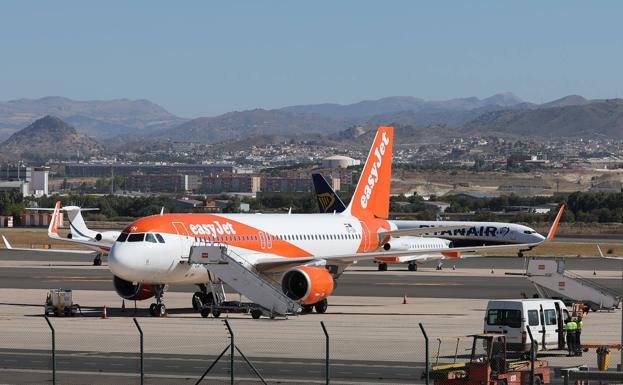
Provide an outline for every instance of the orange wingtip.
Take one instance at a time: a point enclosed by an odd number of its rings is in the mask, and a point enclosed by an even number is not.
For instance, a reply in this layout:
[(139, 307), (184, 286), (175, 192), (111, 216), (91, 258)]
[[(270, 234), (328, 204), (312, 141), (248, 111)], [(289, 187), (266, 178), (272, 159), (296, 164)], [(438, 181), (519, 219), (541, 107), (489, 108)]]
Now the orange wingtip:
[(563, 214), (565, 206), (564, 202), (560, 207), (559, 211), (551, 227), (547, 237), (547, 240), (553, 240), (554, 237)]

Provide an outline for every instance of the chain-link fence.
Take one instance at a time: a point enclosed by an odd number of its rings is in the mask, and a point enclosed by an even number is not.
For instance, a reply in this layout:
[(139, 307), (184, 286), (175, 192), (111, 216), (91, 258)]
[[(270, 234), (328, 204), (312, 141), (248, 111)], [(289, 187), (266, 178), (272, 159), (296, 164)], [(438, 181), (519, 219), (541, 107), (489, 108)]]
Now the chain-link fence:
[[(591, 370), (604, 369), (604, 352), (598, 356), (595, 349), (570, 354), (560, 350), (501, 354), (499, 348), (487, 351), (487, 344), (464, 336), (436, 336), (434, 324), (427, 330), (424, 325), (402, 319), (395, 322), (378, 324), (377, 318), (363, 316), (355, 323), (336, 320), (322, 322), (315, 318), (299, 319), (293, 324), (287, 320), (214, 319), (154, 318), (120, 318), (111, 323), (102, 322), (96, 317), (81, 318), (79, 322), (71, 318), (24, 318), (24, 327), (29, 333), (16, 334), (0, 333), (3, 342), (0, 357), (0, 370), (3, 383), (104, 384), (313, 384), (378, 384), (382, 383), (403, 384), (439, 383), (447, 377), (469, 372), (467, 365), (487, 363), (496, 371), (524, 370), (527, 384), (531, 378), (543, 379), (542, 368), (550, 367), (551, 383), (562, 383), (566, 367), (581, 367)], [(616, 369), (618, 350), (615, 356), (610, 355), (610, 370)]]

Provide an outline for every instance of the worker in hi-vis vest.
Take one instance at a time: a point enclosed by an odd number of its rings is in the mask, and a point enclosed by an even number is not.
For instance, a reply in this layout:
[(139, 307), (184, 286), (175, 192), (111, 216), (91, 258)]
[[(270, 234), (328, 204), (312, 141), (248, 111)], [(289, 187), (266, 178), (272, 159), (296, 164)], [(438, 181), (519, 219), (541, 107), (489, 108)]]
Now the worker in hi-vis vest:
[(576, 324), (577, 325), (576, 332), (575, 344), (576, 346), (576, 355), (581, 356), (582, 356), (581, 340), (581, 336), (583, 325), (582, 316), (579, 316), (577, 321)]
[(577, 324), (575, 320), (571, 317), (564, 326), (564, 330), (566, 331), (566, 344), (567, 342), (568, 355), (571, 356), (575, 355), (576, 349), (576, 342), (575, 344), (576, 336)]

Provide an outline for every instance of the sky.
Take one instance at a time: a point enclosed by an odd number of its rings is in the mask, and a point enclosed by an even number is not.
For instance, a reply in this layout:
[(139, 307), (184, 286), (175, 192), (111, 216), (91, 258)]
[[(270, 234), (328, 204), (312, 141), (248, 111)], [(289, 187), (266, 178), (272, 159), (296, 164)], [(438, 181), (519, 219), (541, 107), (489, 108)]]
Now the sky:
[(501, 92), (512, 92), (525, 100), (540, 103), (575, 93), (590, 98), (611, 98), (623, 95), (623, 35), (620, 30), (623, 2), (617, 1), (345, 1), (146, 1), (63, 1), (5, 0), (0, 3), (0, 101), (58, 95), (80, 100), (123, 98), (150, 100), (183, 117), (212, 116), (234, 110), (332, 102), (344, 104), (402, 94), (433, 100), (472, 96), (485, 97)]

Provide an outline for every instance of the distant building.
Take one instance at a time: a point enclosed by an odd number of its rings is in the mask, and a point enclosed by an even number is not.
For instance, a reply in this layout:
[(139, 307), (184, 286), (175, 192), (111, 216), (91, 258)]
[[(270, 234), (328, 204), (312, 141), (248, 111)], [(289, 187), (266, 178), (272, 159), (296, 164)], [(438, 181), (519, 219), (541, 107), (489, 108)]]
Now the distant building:
[(157, 192), (180, 193), (193, 190), (193, 187), (198, 185), (198, 179), (194, 176), (177, 174), (167, 175), (153, 175), (133, 174), (128, 177), (126, 181), (126, 189), (131, 191), (150, 192)]
[(4, 192), (13, 191), (21, 192), (25, 196), (33, 196), (37, 197), (49, 195), (48, 183), (49, 173), (49, 168), (45, 167), (28, 167), (21, 165), (14, 165), (16, 166), (7, 165), (6, 168), (0, 166), (0, 191)]
[(237, 170), (233, 165), (223, 164), (166, 164), (144, 163), (146, 164), (132, 163), (125, 164), (123, 163), (105, 164), (89, 163), (69, 163), (64, 165), (64, 175), (67, 177), (99, 177), (124, 176), (129, 176), (138, 173), (148, 175), (169, 175), (173, 174), (194, 175), (206, 176), (224, 172), (233, 173)]
[(252, 193), (254, 194), (260, 190), (261, 183), (261, 179), (259, 176), (251, 174), (220, 174), (218, 175), (202, 177), (200, 192), (212, 194), (217, 194), (227, 192), (235, 192)]
[(322, 164), (323, 168), (347, 168), (347, 167), (360, 165), (360, 161), (346, 156), (335, 155), (323, 159)]
[(261, 182), (261, 192), (312, 192), (313, 184), (311, 177), (301, 178), (275, 177), (262, 177)]

